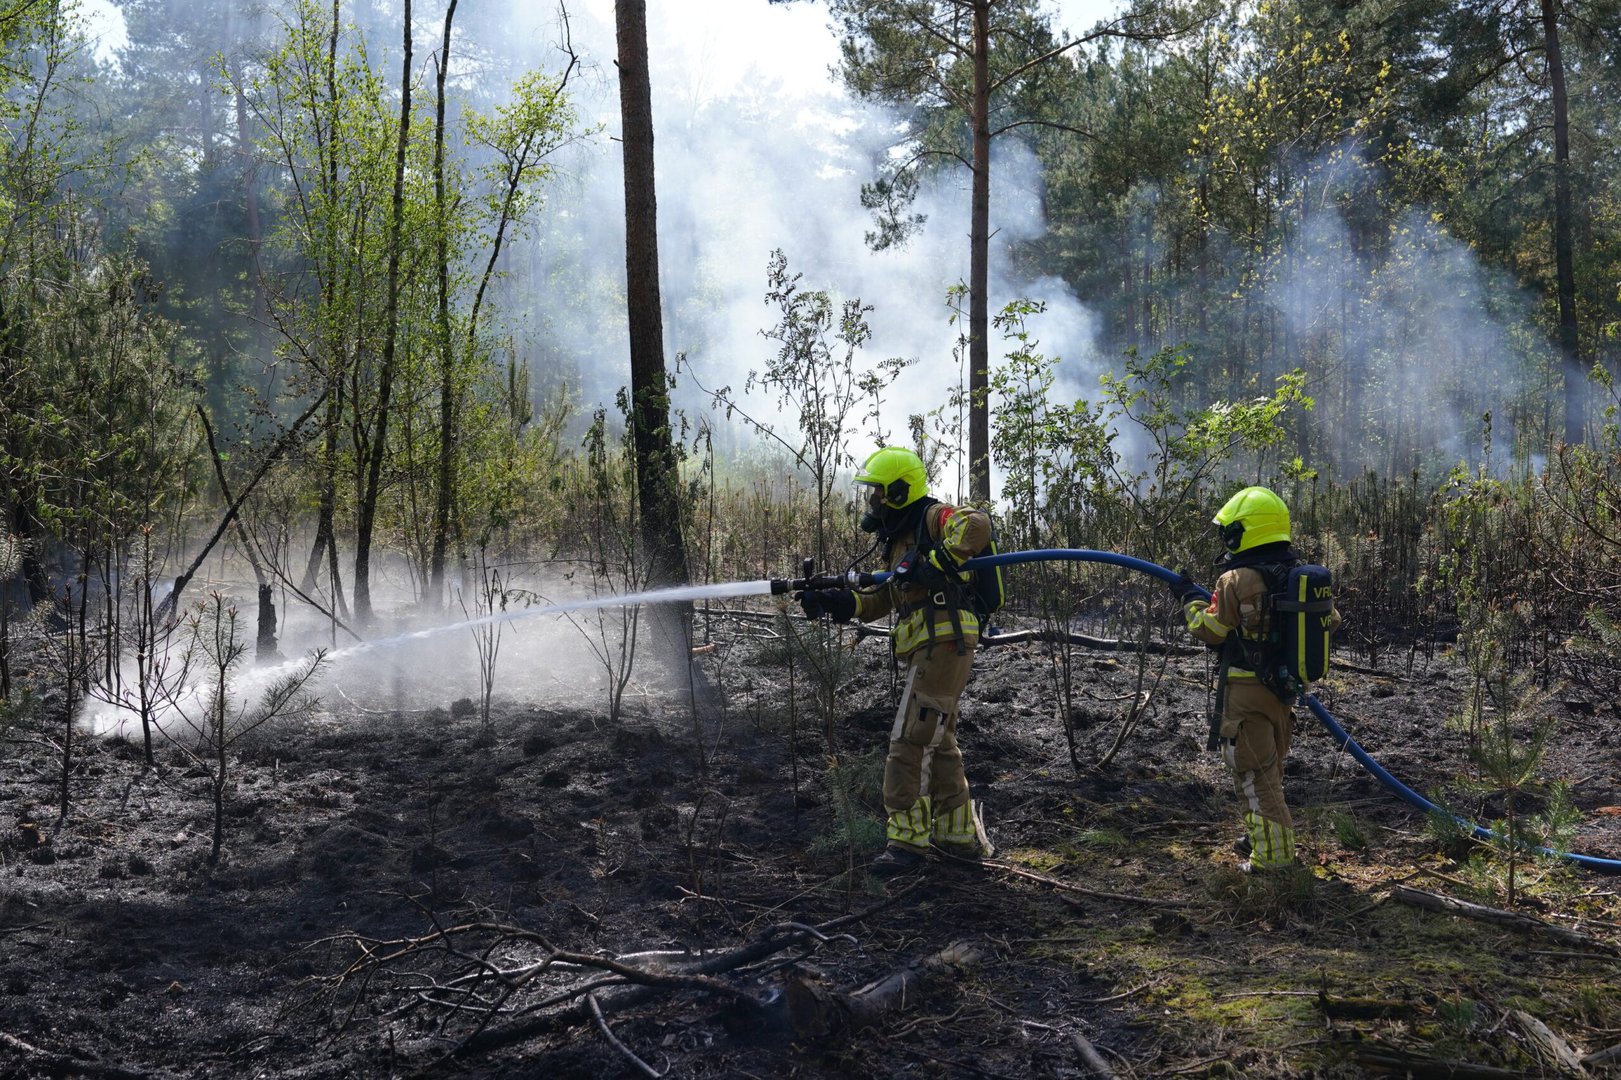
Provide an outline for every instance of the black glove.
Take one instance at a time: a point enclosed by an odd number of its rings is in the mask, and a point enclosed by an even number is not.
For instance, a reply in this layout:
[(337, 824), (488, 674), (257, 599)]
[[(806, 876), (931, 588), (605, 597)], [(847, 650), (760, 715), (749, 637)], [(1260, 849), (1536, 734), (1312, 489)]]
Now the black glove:
[(837, 588), (833, 589), (806, 590), (798, 594), (797, 597), (806, 616), (812, 619), (827, 615), (837, 622), (843, 623), (851, 620), (855, 616), (856, 602), (854, 593), (849, 589)]
[(1168, 588), (1177, 601), (1184, 606), (1191, 601), (1205, 598), (1206, 594), (1187, 574), (1185, 570), (1179, 572), (1175, 581), (1168, 583)]
[(917, 549), (912, 549), (905, 554), (894, 570), (892, 576), (893, 581), (902, 585), (915, 585), (930, 589), (934, 589), (946, 583), (946, 576), (929, 559), (927, 554)]

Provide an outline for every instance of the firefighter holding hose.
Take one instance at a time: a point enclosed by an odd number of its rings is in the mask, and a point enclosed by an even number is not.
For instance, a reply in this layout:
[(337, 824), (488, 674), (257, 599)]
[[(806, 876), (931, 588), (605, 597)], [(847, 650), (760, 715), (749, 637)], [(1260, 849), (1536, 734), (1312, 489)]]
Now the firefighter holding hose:
[(932, 845), (951, 856), (976, 859), (986, 852), (956, 737), (960, 701), (982, 629), (969, 595), (970, 574), (959, 565), (983, 551), (991, 539), (991, 519), (982, 511), (954, 506), (928, 497), (926, 466), (910, 448), (885, 447), (870, 455), (855, 477), (866, 507), (860, 528), (879, 537), (890, 576), (879, 585), (857, 590), (846, 588), (807, 589), (797, 594), (803, 610), (811, 619), (826, 615), (839, 622), (897, 616), (890, 638), (895, 656), (905, 665), (903, 689), (891, 731), (883, 781), (887, 846), (870, 866), (874, 874), (888, 875), (921, 867)]
[(1213, 517), (1226, 553), (1216, 562), (1219, 573), (1211, 599), (1184, 573), (1170, 586), (1193, 636), (1221, 651), (1211, 749), (1219, 749), (1232, 772), (1244, 829), (1238, 846), (1249, 858), (1240, 868), (1247, 873), (1277, 871), (1295, 865), (1294, 828), (1282, 787), (1283, 765), (1291, 744), (1294, 701), (1326, 670), (1328, 637), (1339, 624), (1327, 569), (1305, 562), (1292, 547), (1289, 510), (1280, 497), (1265, 487), (1246, 487), (1231, 498)]

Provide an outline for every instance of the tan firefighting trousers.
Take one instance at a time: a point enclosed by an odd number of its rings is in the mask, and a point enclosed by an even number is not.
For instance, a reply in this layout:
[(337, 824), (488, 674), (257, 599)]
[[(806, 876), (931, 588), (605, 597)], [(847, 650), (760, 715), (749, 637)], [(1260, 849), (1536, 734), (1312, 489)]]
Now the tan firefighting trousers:
[(888, 816), (887, 837), (890, 844), (924, 850), (932, 841), (946, 846), (973, 847), (976, 843), (969, 788), (955, 734), (961, 696), (969, 676), (978, 637), (965, 636), (961, 655), (952, 639), (919, 648), (906, 657), (905, 683), (891, 733), (884, 774), (883, 797)]
[(1283, 765), (1291, 744), (1293, 709), (1252, 678), (1232, 678), (1227, 681), (1221, 733), (1224, 758), (1233, 772), (1235, 790), (1239, 799), (1243, 823), (1251, 845), (1250, 865), (1263, 870), (1294, 862), (1294, 830), (1282, 787)]

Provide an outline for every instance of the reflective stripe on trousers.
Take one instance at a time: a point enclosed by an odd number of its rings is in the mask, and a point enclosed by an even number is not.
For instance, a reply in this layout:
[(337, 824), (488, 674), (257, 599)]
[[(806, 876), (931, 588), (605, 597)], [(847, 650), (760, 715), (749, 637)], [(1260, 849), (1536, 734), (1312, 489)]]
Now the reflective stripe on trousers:
[[(962, 690), (966, 683), (977, 638), (965, 639), (965, 652), (960, 655), (949, 641), (916, 651), (907, 658), (907, 676), (891, 730), (884, 777), (883, 795), (888, 817), (887, 835), (891, 842), (921, 848), (928, 845), (932, 836), (972, 834), (971, 811), (966, 819), (955, 811), (970, 804), (969, 789), (955, 735), (956, 713)], [(937, 834), (934, 815), (941, 819)]]

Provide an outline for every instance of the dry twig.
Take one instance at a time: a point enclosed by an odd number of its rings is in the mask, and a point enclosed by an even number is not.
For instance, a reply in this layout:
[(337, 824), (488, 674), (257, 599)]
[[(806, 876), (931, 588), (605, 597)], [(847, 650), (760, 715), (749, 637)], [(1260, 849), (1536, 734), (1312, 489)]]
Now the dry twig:
[(1064, 892), (1068, 892), (1099, 899), (1123, 902), (1152, 907), (1183, 908), (1190, 906), (1187, 901), (1162, 899), (1090, 889), (1052, 877), (999, 862), (985, 861), (982, 865), (988, 869), (993, 869), (1021, 878), (1041, 883)]
[(1391, 897), (1402, 902), (1429, 910), (1477, 919), (1529, 931), (1539, 931), (1565, 943), (1579, 945), (1606, 953), (1616, 953), (1616, 946), (1573, 930), (1553, 925), (1523, 914), (1476, 904), (1396, 884), (1391, 891)]
[(600, 1031), (611, 1046), (628, 1059), (639, 1072), (653, 1080), (659, 1080), (664, 1074), (647, 1064), (614, 1034), (608, 1024), (595, 995), (593, 994), (586, 997), (590, 1012)]

